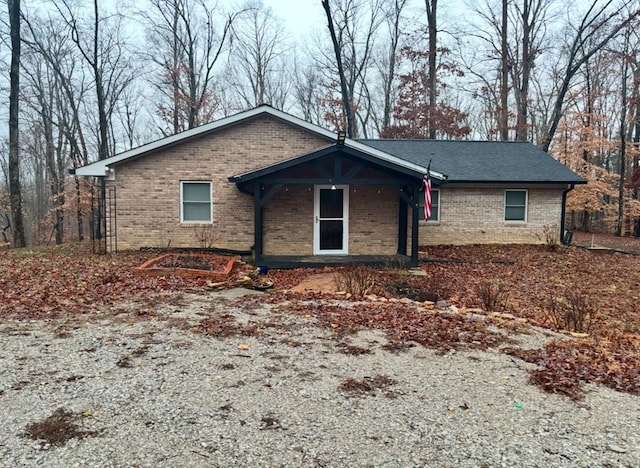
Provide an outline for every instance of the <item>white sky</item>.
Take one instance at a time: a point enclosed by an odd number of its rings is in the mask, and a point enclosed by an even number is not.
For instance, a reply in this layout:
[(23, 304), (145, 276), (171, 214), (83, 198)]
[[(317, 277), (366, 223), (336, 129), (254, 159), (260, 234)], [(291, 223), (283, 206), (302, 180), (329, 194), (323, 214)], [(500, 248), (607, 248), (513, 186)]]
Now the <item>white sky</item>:
[[(263, 0), (264, 5), (271, 8), (275, 15), (283, 20), (284, 26), (294, 39), (300, 42), (306, 37), (311, 36), (314, 30), (320, 30), (324, 33), (326, 30), (326, 16), (321, 4), (321, 0)], [(456, 17), (464, 4), (465, 0), (447, 0), (447, 2), (439, 5), (439, 16), (443, 22), (448, 22), (447, 14), (451, 11)], [(418, 17), (425, 16), (424, 3), (422, 0), (409, 0), (405, 9), (405, 16), (409, 17), (414, 16)]]
[(265, 5), (271, 8), (274, 14), (282, 19), (286, 28), (290, 32), (294, 39), (302, 39), (305, 34), (310, 34), (314, 28), (320, 27), (324, 27), (326, 20), (324, 15), (324, 11), (321, 5), (321, 0), (263, 0)]

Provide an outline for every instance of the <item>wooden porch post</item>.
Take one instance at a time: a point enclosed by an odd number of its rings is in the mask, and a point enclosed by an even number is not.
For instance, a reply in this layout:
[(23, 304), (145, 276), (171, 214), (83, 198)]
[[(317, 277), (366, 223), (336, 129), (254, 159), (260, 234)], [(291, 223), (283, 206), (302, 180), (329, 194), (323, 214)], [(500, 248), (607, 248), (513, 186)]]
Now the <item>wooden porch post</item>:
[(399, 195), (399, 208), (398, 231), (398, 255), (406, 255), (407, 253), (408, 222), (408, 205), (406, 201)]
[(254, 252), (256, 265), (260, 263), (262, 259), (263, 249), (263, 221), (262, 216), (263, 210), (261, 197), (262, 193), (262, 184), (257, 182), (254, 187)]

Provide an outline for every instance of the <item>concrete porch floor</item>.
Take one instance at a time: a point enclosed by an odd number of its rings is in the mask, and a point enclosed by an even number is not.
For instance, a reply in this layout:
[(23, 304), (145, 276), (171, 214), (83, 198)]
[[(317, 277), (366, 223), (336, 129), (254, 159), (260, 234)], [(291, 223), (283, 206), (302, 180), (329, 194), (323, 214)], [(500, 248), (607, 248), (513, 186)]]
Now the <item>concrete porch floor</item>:
[(312, 268), (333, 267), (349, 265), (366, 265), (396, 267), (406, 268), (411, 267), (411, 257), (404, 255), (390, 255), (386, 256), (362, 255), (322, 255), (300, 256), (286, 256), (266, 255), (256, 264), (259, 266), (265, 266), (275, 269)]

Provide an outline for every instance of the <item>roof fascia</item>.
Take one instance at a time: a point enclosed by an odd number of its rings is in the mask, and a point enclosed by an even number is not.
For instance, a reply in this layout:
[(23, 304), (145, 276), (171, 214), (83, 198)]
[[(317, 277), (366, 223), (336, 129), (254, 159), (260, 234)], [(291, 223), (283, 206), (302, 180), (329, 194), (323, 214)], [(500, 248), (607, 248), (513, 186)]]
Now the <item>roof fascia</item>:
[(587, 183), (586, 180), (581, 178), (580, 180), (560, 181), (547, 181), (511, 180), (464, 180), (452, 179), (448, 180), (448, 184), (488, 184), (511, 185), (561, 185), (574, 184), (578, 185)]
[(92, 163), (77, 169), (75, 174), (85, 176), (106, 176), (109, 168), (123, 162), (163, 148), (169, 147), (232, 125), (261, 115), (269, 115), (332, 140), (337, 139), (337, 134), (321, 127), (298, 118), (269, 106), (264, 105), (223, 118), (202, 126), (160, 139), (118, 154), (106, 159)]
[[(128, 160), (139, 157), (151, 152), (174, 145), (199, 136), (221, 129), (248, 119), (262, 115), (269, 115), (316, 134), (335, 141), (338, 137), (336, 133), (269, 106), (264, 105), (226, 117), (202, 126), (160, 139), (100, 161), (95, 162), (76, 169), (76, 174), (83, 176), (94, 176), (103, 177), (108, 174), (111, 167)], [(349, 138), (345, 141), (344, 146), (379, 159), (424, 175), (428, 169)], [(442, 180), (446, 180), (446, 176), (436, 171), (430, 171), (431, 177)]]

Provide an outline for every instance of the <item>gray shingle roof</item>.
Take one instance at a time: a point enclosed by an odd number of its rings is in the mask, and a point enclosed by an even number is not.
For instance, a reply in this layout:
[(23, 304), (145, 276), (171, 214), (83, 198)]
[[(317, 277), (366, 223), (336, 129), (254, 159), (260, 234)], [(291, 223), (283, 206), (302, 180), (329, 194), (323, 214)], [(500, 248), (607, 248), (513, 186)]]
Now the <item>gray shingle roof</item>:
[(461, 141), (431, 140), (383, 140), (361, 139), (360, 142), (413, 163), (426, 167), (431, 159), (431, 168), (448, 176), (449, 182), (543, 183), (586, 183), (583, 179), (558, 161), (532, 144), (527, 142)]

